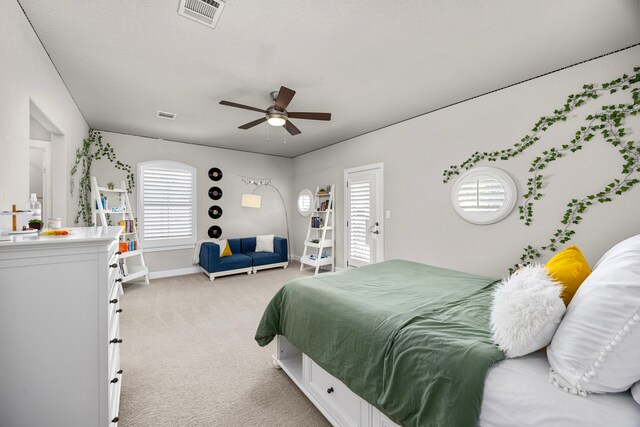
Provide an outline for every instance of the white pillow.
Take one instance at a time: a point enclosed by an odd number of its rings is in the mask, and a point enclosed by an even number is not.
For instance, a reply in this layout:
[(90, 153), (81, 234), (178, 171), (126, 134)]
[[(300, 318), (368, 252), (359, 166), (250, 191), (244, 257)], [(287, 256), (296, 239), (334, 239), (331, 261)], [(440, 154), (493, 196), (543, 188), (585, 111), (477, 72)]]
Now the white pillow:
[(256, 247), (255, 252), (274, 252), (274, 235), (258, 235), (256, 238)]
[(631, 393), (635, 401), (639, 404), (640, 404), (640, 382), (636, 382), (631, 388)]
[(548, 350), (548, 356), (552, 369), (550, 376), (551, 381), (566, 391), (578, 394), (620, 392), (628, 390), (634, 383), (640, 380), (640, 325), (636, 324), (640, 322), (640, 234), (620, 243), (606, 253), (598, 266), (581, 285), (573, 298)]
[(538, 350), (549, 344), (566, 310), (564, 303), (560, 296), (562, 292), (562, 286), (550, 277), (544, 266), (538, 265), (530, 265), (520, 269), (499, 284), (494, 291), (491, 318), (492, 336), (493, 340), (508, 358), (522, 356)]
[(223, 252), (228, 244), (228, 243), (227, 239), (219, 239), (215, 242), (219, 245), (219, 256), (221, 256)]

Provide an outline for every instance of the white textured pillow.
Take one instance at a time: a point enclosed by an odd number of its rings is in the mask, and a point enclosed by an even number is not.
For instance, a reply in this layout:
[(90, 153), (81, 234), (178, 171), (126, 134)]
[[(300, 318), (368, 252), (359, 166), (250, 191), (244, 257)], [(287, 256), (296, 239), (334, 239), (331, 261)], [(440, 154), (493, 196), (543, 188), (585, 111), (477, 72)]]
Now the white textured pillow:
[(548, 350), (548, 357), (552, 368), (550, 376), (551, 381), (566, 391), (586, 396), (588, 392), (597, 393), (622, 392), (627, 390), (636, 382), (640, 380), (640, 325), (636, 324), (640, 322), (640, 234), (620, 243), (606, 253), (597, 267), (582, 284), (568, 307), (565, 317), (557, 331)]
[(499, 284), (494, 291), (491, 318), (492, 336), (493, 340), (508, 358), (526, 355), (542, 348), (549, 344), (566, 310), (564, 303), (560, 296), (562, 291), (562, 286), (553, 280), (548, 274), (544, 266), (538, 265), (530, 265), (520, 269)]
[(635, 401), (639, 404), (640, 404), (640, 382), (636, 382), (632, 387), (630, 391)]
[(222, 254), (228, 244), (228, 243), (227, 239), (219, 239), (215, 242), (219, 245), (219, 256), (222, 256)]
[(274, 235), (258, 235), (256, 238), (256, 247), (255, 252), (274, 252)]

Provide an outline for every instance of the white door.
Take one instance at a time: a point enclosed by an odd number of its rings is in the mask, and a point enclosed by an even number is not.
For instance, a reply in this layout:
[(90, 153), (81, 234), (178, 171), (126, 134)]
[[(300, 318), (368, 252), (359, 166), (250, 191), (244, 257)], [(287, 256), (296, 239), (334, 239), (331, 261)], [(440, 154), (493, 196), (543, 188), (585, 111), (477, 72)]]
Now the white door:
[(383, 164), (376, 164), (345, 170), (345, 266), (350, 267), (358, 267), (382, 261), (384, 257), (383, 190)]

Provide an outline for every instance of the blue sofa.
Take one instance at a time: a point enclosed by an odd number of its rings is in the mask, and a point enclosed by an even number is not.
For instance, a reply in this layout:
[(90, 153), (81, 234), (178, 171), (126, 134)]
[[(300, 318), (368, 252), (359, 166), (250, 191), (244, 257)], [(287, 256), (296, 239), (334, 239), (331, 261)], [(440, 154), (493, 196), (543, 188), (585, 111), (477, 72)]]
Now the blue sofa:
[(288, 254), (287, 239), (278, 237), (274, 237), (274, 252), (256, 252), (256, 237), (251, 237), (247, 238), (242, 238), (228, 239), (229, 246), (233, 255), (220, 258), (219, 256), (220, 252), (219, 245), (213, 242), (203, 242), (200, 249), (200, 269), (213, 281), (216, 277), (246, 272), (248, 274), (255, 274), (259, 270), (278, 267), (288, 268)]

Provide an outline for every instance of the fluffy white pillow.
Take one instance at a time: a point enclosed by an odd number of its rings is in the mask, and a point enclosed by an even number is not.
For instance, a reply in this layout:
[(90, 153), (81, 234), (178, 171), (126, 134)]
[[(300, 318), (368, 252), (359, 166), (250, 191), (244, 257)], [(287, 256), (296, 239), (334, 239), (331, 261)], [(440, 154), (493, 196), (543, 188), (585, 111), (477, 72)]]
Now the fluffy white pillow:
[(597, 267), (582, 284), (568, 307), (566, 315), (556, 333), (548, 350), (548, 356), (552, 369), (550, 376), (551, 381), (566, 391), (586, 396), (588, 392), (597, 393), (620, 392), (628, 390), (635, 382), (640, 381), (640, 324), (640, 280), (640, 234), (620, 243), (606, 253), (600, 261)]
[(564, 303), (560, 296), (562, 291), (562, 286), (550, 277), (544, 266), (538, 265), (530, 265), (520, 269), (499, 284), (494, 291), (491, 318), (492, 336), (493, 340), (508, 358), (526, 355), (542, 348), (549, 344), (566, 310)]
[(635, 401), (640, 404), (640, 382), (636, 382), (632, 387), (630, 391)]
[(255, 252), (274, 252), (274, 235), (258, 235), (256, 238), (256, 247)]

